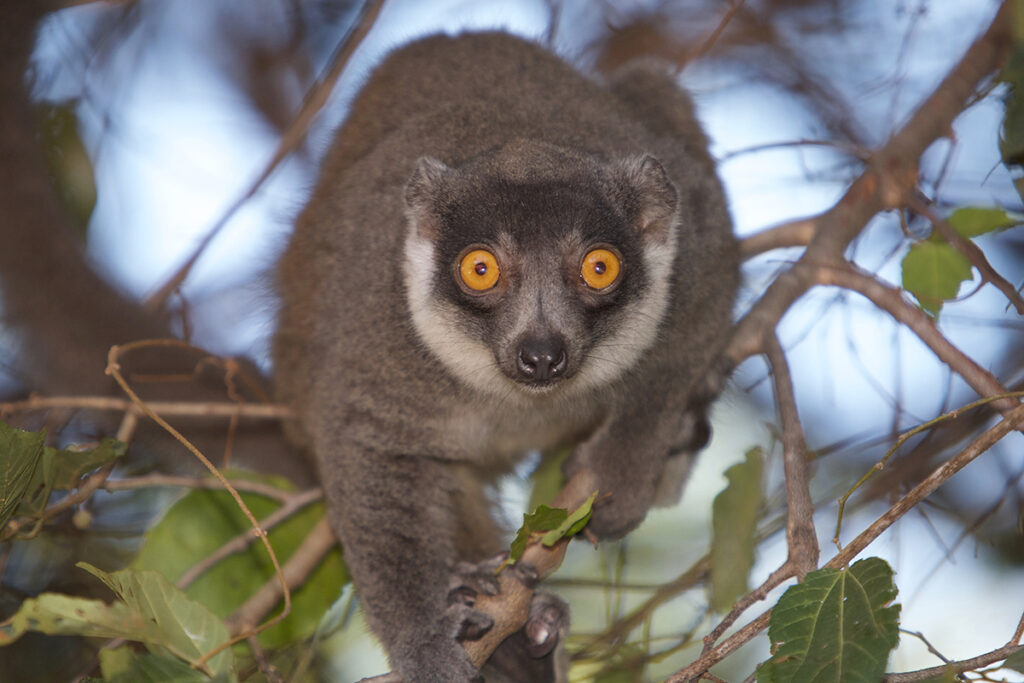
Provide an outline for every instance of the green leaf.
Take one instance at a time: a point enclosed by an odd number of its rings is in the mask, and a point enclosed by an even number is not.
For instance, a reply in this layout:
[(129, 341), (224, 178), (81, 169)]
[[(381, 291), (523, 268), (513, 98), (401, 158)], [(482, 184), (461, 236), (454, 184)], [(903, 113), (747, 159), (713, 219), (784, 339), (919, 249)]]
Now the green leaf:
[[(182, 660), (145, 653), (137, 653), (126, 647), (120, 647), (113, 650), (100, 650), (99, 654), (100, 664), (104, 679), (108, 683), (210, 683), (211, 679)], [(218, 680), (227, 680), (228, 676), (218, 676)]]
[(529, 514), (524, 514), (523, 522), (510, 546), (510, 555), (508, 565), (520, 559), (527, 546), (532, 534), (539, 532), (546, 532), (556, 528), (568, 518), (568, 510), (563, 508), (552, 508), (543, 504), (538, 506), (534, 512)]
[(969, 239), (986, 234), (1003, 230), (1016, 226), (1021, 222), (1019, 218), (1011, 215), (1006, 211), (1000, 208), (990, 207), (963, 207), (954, 211), (948, 218), (948, 222), (961, 236)]
[(878, 558), (867, 558), (856, 563), (847, 570), (823, 569), (808, 573), (803, 582), (789, 588), (772, 611), (768, 632), (773, 654), (770, 660), (757, 667), (757, 680), (762, 683), (822, 683), (827, 682), (874, 683), (882, 678), (890, 652), (898, 643), (898, 620), (900, 605), (891, 605), (897, 594), (889, 564)]
[[(193, 663), (214, 648), (228, 641), (230, 636), (224, 623), (205, 606), (188, 598), (183, 592), (174, 586), (160, 572), (128, 570), (107, 573), (83, 561), (76, 564), (104, 582), (123, 602), (133, 615), (132, 628), (119, 637), (141, 641), (155, 654), (162, 656), (172, 655)], [(233, 670), (233, 652), (228, 648), (208, 660), (207, 665), (213, 673), (225, 673)]]
[(936, 317), (940, 310), (943, 302), (956, 297), (961, 283), (972, 279), (971, 267), (966, 257), (947, 243), (927, 240), (912, 245), (902, 262), (902, 286), (916, 297), (921, 307)]
[(52, 488), (56, 490), (67, 490), (76, 487), (83, 476), (103, 465), (107, 464), (124, 456), (127, 451), (127, 445), (113, 438), (104, 438), (96, 447), (86, 448), (74, 446), (59, 450), (51, 449), (53, 454), (48, 454), (52, 459)]
[[(143, 547), (132, 566), (137, 569), (155, 569), (176, 582), (186, 571), (237, 535), (251, 533), (251, 525), (227, 491), (193, 490), (175, 503), (155, 526), (147, 532)], [(274, 575), (273, 565), (262, 543), (256, 541), (240, 552), (228, 556), (202, 574), (185, 589), (188, 596), (206, 606), (219, 617), (227, 617)], [(260, 640), (264, 647), (279, 647), (305, 638), (312, 634), (325, 608), (337, 598), (343, 585), (350, 581), (340, 550), (331, 551), (301, 587), (292, 593), (292, 611), (286, 619), (260, 634)], [(268, 538), (281, 563), (286, 562), (324, 513), (323, 503), (315, 503), (297, 511), (272, 529)], [(267, 497), (243, 492), (242, 498), (259, 520), (278, 509), (279, 503)], [(253, 480), (285, 488), (283, 481), (272, 477), (249, 475)]]
[(75, 597), (54, 593), (43, 593), (34, 598), (26, 599), (15, 614), (0, 626), (0, 646), (11, 644), (26, 632), (35, 631), (51, 635), (75, 635), (106, 638), (131, 637), (135, 639), (146, 627), (143, 617), (129, 609), (124, 603), (116, 602), (109, 604), (99, 600)]
[(736, 599), (747, 592), (747, 579), (754, 560), (755, 534), (762, 500), (761, 485), (763, 466), (763, 453), (759, 447), (747, 451), (745, 462), (734, 465), (726, 470), (725, 475), (729, 483), (725, 489), (715, 497), (712, 508), (713, 541), (711, 551), (711, 606), (714, 611), (721, 613), (728, 611)]
[(571, 512), (563, 508), (552, 508), (546, 505), (539, 505), (533, 513), (524, 514), (523, 522), (510, 546), (510, 555), (502, 567), (509, 565), (521, 558), (533, 534), (543, 534), (540, 541), (547, 546), (551, 546), (562, 538), (570, 537), (580, 532), (589, 520), (594, 502), (598, 493), (596, 490), (585, 502)]
[(1024, 649), (1015, 652), (1003, 662), (1003, 668), (1008, 668), (1021, 673), (1024, 673)]
[(105, 438), (95, 447), (70, 446), (63, 449), (45, 447), (39, 465), (35, 471), (27, 493), (18, 510), (18, 514), (31, 517), (38, 517), (43, 513), (54, 490), (69, 490), (75, 488), (83, 476), (94, 470), (123, 456), (127, 450), (127, 445), (113, 438)]
[(5, 525), (28, 491), (44, 452), (45, 432), (30, 432), (14, 428), (0, 421), (0, 530)]
[(541, 540), (545, 546), (550, 547), (563, 538), (569, 538), (579, 533), (586, 525), (592, 513), (592, 507), (598, 493), (596, 490), (584, 503), (568, 514), (565, 520), (555, 528), (544, 535)]

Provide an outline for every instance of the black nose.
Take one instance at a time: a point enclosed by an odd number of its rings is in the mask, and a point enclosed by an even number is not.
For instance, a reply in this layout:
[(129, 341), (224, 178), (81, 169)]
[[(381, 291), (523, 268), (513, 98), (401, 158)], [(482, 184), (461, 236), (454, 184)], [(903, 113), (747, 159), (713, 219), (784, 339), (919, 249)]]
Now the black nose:
[(517, 361), (517, 367), (521, 376), (530, 381), (545, 381), (559, 376), (565, 372), (568, 360), (563, 341), (555, 336), (544, 338), (527, 338), (521, 344)]

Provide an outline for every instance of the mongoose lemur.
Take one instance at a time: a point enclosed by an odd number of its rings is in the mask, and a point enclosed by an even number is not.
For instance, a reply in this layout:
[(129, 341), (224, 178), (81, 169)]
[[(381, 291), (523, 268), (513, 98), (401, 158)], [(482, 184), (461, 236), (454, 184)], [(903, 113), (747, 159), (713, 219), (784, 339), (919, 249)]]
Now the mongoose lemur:
[[(723, 195), (690, 101), (667, 72), (648, 64), (630, 66), (605, 82), (586, 76), (540, 47), (499, 32), (423, 38), (391, 53), (370, 76), (334, 140), (313, 195), (300, 218), (279, 270), (282, 311), (274, 350), (279, 396), (296, 410), (295, 436), (316, 455), (331, 515), (370, 625), (387, 650), (391, 664), (407, 683), (472, 681), (481, 677), (459, 642), (470, 626), (487, 628), (462, 591), (450, 590), (458, 563), (485, 561), (504, 547), (500, 529), (489, 515), (489, 487), (529, 452), (573, 447), (563, 469), (567, 476), (585, 467), (595, 475), (602, 495), (588, 527), (599, 538), (620, 537), (642, 521), (672, 469), (679, 476), (708, 437), (705, 411), (725, 380), (715, 360), (726, 339), (738, 277), (738, 258)], [(505, 671), (501, 680), (538, 680), (555, 674)]]

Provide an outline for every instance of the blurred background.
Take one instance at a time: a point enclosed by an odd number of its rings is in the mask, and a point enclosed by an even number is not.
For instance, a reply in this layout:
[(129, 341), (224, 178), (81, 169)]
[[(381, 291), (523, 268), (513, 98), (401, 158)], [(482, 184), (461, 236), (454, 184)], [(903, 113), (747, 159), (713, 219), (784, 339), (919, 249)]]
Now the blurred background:
[[(989, 23), (998, 3), (939, 0), (558, 1), (388, 0), (305, 137), (239, 209), (228, 213), (266, 168), (310, 88), (327, 68), (363, 8), (356, 0), (149, 0), (135, 3), (87, 3), (57, 12), (42, 25), (32, 63), (41, 132), (95, 268), (122, 291), (142, 300), (167, 282), (220, 220), (228, 217), (171, 301), (177, 330), (216, 354), (249, 356), (267, 370), (275, 304), (270, 281), (272, 265), (316, 180), (317, 166), (361, 81), (388, 50), (423, 34), (498, 28), (538, 40), (587, 71), (604, 72), (640, 55), (652, 55), (676, 63), (707, 128), (739, 236), (829, 209), (864, 168), (864, 157), (899, 128)], [(973, 400), (976, 395), (913, 335), (865, 300), (841, 290), (819, 288), (806, 295), (785, 317), (778, 331), (792, 368), (803, 426), (817, 459), (813, 484), (824, 561), (831, 555), (837, 498), (879, 459), (900, 432)], [(963, 659), (999, 647), (1012, 635), (1024, 601), (1024, 545), (1021, 527), (1024, 441), (1013, 433), (868, 548), (894, 565), (903, 609), (901, 627), (922, 633), (946, 658)], [(715, 441), (702, 456), (679, 508), (656, 513), (626, 543), (594, 549), (576, 543), (554, 586), (573, 603), (575, 632), (593, 633), (707, 552), (711, 498), (726, 485), (722, 472), (755, 445), (767, 452), (766, 520), (780, 519), (784, 506), (774, 401), (766, 363), (754, 358), (741, 366), (714, 414)], [(1020, 212), (1021, 199), (998, 151), (1005, 88), (992, 87), (958, 118), (949, 138), (932, 146), (921, 162), (921, 189), (941, 214), (962, 206), (998, 206)], [(952, 342), (1010, 387), (1024, 380), (1021, 319), (992, 286), (982, 286), (976, 275), (940, 313), (940, 327)], [(988, 419), (980, 414), (968, 426), (910, 441), (886, 473), (861, 493), (844, 524), (844, 541), (853, 537)], [(693, 659), (701, 648), (684, 637), (716, 623), (699, 588), (660, 609), (649, 631), (652, 642), (681, 644), (656, 661), (600, 680), (658, 680)], [(878, 215), (847, 253), (859, 266), (896, 285), (910, 238), (926, 236), (931, 226), (918, 216), (895, 213)], [(387, 670), (356, 619), (322, 646), (324, 679), (346, 681)], [(1015, 285), (1024, 280), (1024, 235), (1011, 230), (977, 240), (994, 267)], [(748, 260), (737, 318), (800, 250), (779, 249)], [(39, 548), (11, 556), (3, 581), (30, 595), (52, 581)], [(889, 668), (899, 671), (939, 664), (921, 640), (904, 633)], [(742, 680), (768, 652), (763, 636), (714, 671), (725, 680)], [(776, 529), (758, 549), (753, 586), (785, 560), (785, 538)], [(511, 520), (517, 520), (530, 486), (519, 480), (501, 490)], [(2, 358), (4, 393), (21, 391), (15, 343)], [(581, 665), (573, 674), (584, 681), (598, 676)]]

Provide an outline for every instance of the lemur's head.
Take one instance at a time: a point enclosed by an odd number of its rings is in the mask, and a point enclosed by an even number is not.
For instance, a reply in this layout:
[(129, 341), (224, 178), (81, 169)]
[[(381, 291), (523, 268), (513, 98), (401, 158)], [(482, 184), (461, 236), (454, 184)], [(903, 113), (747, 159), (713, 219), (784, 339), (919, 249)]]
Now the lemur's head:
[(656, 337), (670, 297), (677, 228), (677, 191), (659, 162), (648, 154), (607, 163), (546, 144), (516, 141), (454, 168), (430, 157), (420, 159), (408, 184), (405, 197), (409, 222), (405, 266), (408, 303), (416, 329), (423, 342), (454, 376), (483, 391), (507, 394), (510, 386), (534, 394), (566, 391), (570, 387), (594, 387), (627, 373)]

